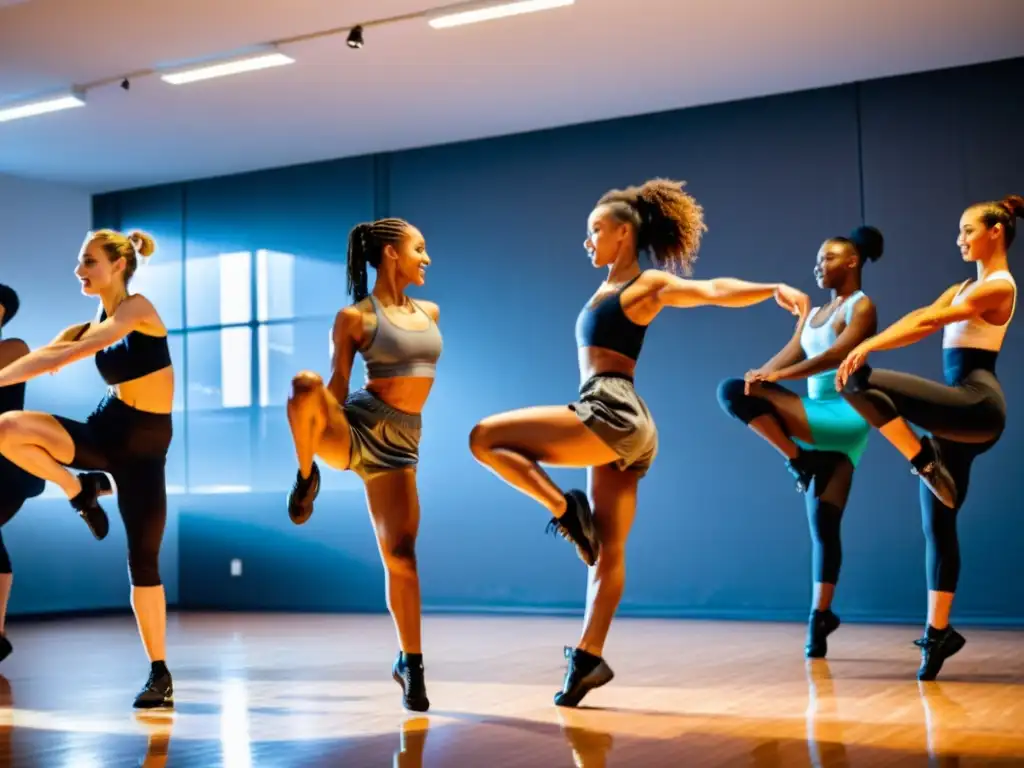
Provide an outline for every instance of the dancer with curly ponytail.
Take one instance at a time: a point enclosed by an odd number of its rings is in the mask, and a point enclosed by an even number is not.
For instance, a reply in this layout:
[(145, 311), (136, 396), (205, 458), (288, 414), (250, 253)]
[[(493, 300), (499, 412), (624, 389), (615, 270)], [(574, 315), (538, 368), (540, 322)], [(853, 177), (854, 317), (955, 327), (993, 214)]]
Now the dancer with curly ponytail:
[[(583, 633), (578, 646), (565, 649), (569, 662), (563, 688), (554, 698), (558, 706), (576, 706), (589, 691), (610, 681), (614, 674), (601, 655), (624, 585), (626, 540), (635, 515), (638, 483), (649, 469), (657, 451), (657, 432), (652, 416), (633, 386), (633, 376), (647, 327), (663, 308), (704, 306), (745, 307), (773, 298), (795, 314), (807, 314), (809, 298), (784, 284), (756, 284), (730, 278), (691, 280), (672, 273), (690, 274), (705, 229), (702, 207), (676, 182), (657, 178), (639, 187), (608, 191), (590, 214), (585, 248), (594, 267), (607, 269), (607, 277), (577, 317), (576, 330), (581, 387), (578, 400), (568, 405), (527, 408), (488, 417), (475, 426), (470, 437), (471, 450), (478, 461), (511, 485), (540, 503), (553, 515), (548, 527), (573, 543), (580, 558), (591, 568)], [(542, 469), (541, 465), (588, 468), (588, 493), (576, 489), (562, 492)], [(655, 268), (643, 271), (638, 257), (646, 251)]]
[[(976, 264), (976, 279), (952, 285), (932, 305), (911, 312), (885, 330), (856, 346), (838, 368), (836, 386), (856, 411), (906, 458), (920, 479), (919, 492), (926, 543), (926, 569), (929, 593), (925, 634), (915, 642), (923, 655), (917, 678), (934, 681), (947, 659), (962, 649), (967, 640), (949, 624), (949, 616), (960, 573), (960, 555), (956, 520), (967, 494), (970, 471), (974, 460), (997, 443), (1006, 425), (1006, 399), (996, 375), (996, 362), (1016, 307), (1016, 283), (1008, 267), (1007, 251), (1015, 239), (1017, 218), (1024, 218), (1024, 198), (1014, 195), (999, 201), (978, 203), (967, 208), (961, 216), (957, 241), (963, 261)], [(942, 328), (945, 385), (905, 373), (870, 368), (866, 363), (869, 353), (909, 346)], [(922, 439), (911, 429), (910, 423), (931, 434)]]
[[(405, 296), (408, 285), (423, 286), (429, 261), (423, 236), (417, 228), (400, 219), (390, 218), (356, 226), (350, 234), (348, 252), (348, 290), (355, 302), (337, 313), (332, 333), (331, 376), (326, 386), (318, 374), (303, 370), (293, 380), (287, 411), (299, 465), (296, 481), (288, 497), (288, 515), (296, 525), (309, 520), (320, 488), (320, 471), (313, 457), (317, 456), (336, 470), (352, 470), (363, 480), (386, 577), (387, 604), (396, 625), (400, 651), (392, 669), (393, 678), (403, 687), (403, 706), (416, 712), (428, 709), (421, 644), (421, 603), (415, 549), (420, 513), (416, 482), (422, 411), (432, 387), (442, 347), (438, 305)], [(365, 362), (367, 378), (363, 388), (349, 393), (352, 366), (357, 350)], [(372, 294), (368, 293), (367, 265), (377, 272)]]

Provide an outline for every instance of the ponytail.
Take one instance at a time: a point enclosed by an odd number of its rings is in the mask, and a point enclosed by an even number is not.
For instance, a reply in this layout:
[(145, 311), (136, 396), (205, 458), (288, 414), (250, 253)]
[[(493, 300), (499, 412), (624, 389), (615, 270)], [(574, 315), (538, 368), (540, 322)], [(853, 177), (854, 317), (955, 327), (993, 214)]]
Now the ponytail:
[(355, 226), (349, 234), (347, 254), (347, 291), (356, 303), (368, 297), (368, 280), (367, 265), (379, 269), (384, 246), (400, 244), (409, 225), (404, 220), (396, 218), (387, 218), (368, 223), (361, 223)]

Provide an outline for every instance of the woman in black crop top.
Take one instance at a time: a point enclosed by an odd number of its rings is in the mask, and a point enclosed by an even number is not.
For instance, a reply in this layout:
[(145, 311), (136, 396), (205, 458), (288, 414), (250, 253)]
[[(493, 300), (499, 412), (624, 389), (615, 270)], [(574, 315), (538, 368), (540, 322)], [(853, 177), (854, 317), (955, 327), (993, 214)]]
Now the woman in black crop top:
[[(633, 374), (647, 327), (663, 308), (714, 305), (726, 307), (747, 307), (773, 298), (796, 315), (809, 312), (809, 298), (784, 284), (756, 284), (730, 278), (695, 281), (676, 276), (673, 272), (689, 273), (705, 229), (702, 208), (683, 189), (681, 183), (658, 179), (637, 187), (607, 192), (590, 215), (585, 246), (595, 267), (607, 269), (608, 277), (578, 315), (576, 330), (581, 386), (579, 400), (568, 405), (528, 408), (492, 416), (475, 425), (469, 441), (475, 458), (510, 484), (546, 507), (554, 515), (548, 527), (574, 543), (581, 558), (591, 567), (583, 637), (575, 649), (565, 649), (569, 664), (562, 691), (555, 696), (557, 706), (576, 706), (588, 691), (609, 682), (613, 674), (600, 655), (624, 586), (626, 540), (635, 514), (638, 483), (650, 466), (657, 451), (657, 432), (648, 409), (633, 387)], [(588, 493), (575, 489), (563, 493), (543, 470), (541, 465), (588, 468)], [(641, 270), (638, 254), (648, 252), (656, 269)]]
[[(131, 601), (151, 667), (149, 680), (133, 702), (138, 709), (173, 706), (173, 685), (165, 663), (166, 602), (158, 564), (167, 510), (164, 470), (172, 433), (171, 424), (174, 379), (164, 326), (154, 307), (143, 295), (129, 295), (127, 287), (140, 259), (153, 254), (154, 240), (139, 231), (128, 236), (109, 229), (90, 233), (81, 252), (76, 272), (84, 294), (101, 300), (97, 320), (66, 329), (49, 344), (23, 356), (0, 370), (0, 388), (16, 384), (91, 356), (110, 389), (86, 422), (35, 412), (18, 411), (0, 415), (0, 454), (30, 473), (60, 486), (97, 539), (106, 537), (110, 524), (97, 498), (113, 491), (108, 472), (117, 485), (117, 503), (125, 526), (132, 591)], [(87, 470), (76, 476), (65, 467)]]

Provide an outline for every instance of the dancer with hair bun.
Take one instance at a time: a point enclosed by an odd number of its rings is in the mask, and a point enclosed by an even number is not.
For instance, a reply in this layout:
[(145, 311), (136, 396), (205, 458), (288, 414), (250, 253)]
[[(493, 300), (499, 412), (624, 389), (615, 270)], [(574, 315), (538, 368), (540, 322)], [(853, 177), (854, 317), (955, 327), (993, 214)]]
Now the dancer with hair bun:
[[(116, 484), (118, 508), (126, 529), (132, 606), (151, 666), (149, 680), (133, 701), (136, 708), (173, 707), (173, 683), (166, 665), (166, 598), (159, 572), (159, 556), (167, 515), (165, 464), (172, 436), (173, 373), (166, 328), (155, 308), (142, 294), (129, 294), (129, 283), (141, 260), (153, 255), (155, 244), (150, 236), (138, 231), (127, 235), (107, 228), (88, 234), (75, 269), (83, 294), (100, 299), (95, 320), (67, 328), (46, 346), (23, 355), (0, 370), (0, 387), (10, 387), (92, 355), (109, 390), (86, 422), (30, 411), (10, 411), (0, 416), (0, 454), (29, 473), (60, 486), (97, 540), (108, 535), (109, 521), (98, 499), (113, 492), (109, 474)], [(66, 466), (87, 471), (75, 475)]]

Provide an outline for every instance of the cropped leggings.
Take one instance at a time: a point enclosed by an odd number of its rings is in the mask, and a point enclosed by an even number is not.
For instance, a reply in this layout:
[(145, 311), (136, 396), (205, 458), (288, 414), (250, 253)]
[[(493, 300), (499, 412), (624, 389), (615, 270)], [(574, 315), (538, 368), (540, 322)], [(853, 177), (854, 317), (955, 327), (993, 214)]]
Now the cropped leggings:
[[(836, 585), (838, 581), (842, 562), (841, 522), (853, 480), (854, 465), (849, 456), (841, 451), (815, 451), (815, 478), (804, 497), (812, 545), (812, 571), (815, 582)], [(781, 428), (783, 424), (769, 399), (745, 392), (743, 379), (727, 379), (719, 384), (718, 399), (721, 407), (729, 415), (746, 424), (761, 416), (773, 416)], [(790, 392), (780, 385), (761, 382), (760, 389)]]
[(971, 467), (975, 459), (996, 444), (1005, 428), (1006, 406), (1004, 395), (993, 371), (983, 368), (955, 369), (947, 365), (948, 386), (906, 373), (862, 367), (849, 378), (843, 396), (873, 427), (880, 428), (900, 417), (931, 434), (938, 444), (940, 457), (952, 476), (957, 488), (957, 504), (954, 509), (946, 508), (922, 482), (919, 489), (923, 528), (926, 539), (926, 567), (929, 591), (956, 592), (961, 565), (957, 526), (957, 515), (967, 496)]
[(132, 585), (139, 587), (160, 586), (159, 556), (167, 515), (165, 464), (172, 436), (171, 415), (143, 412), (109, 394), (84, 423), (60, 417), (55, 417), (68, 433), (75, 445), (75, 454), (69, 465), (77, 469), (106, 472), (111, 475), (116, 486), (118, 507), (125, 526), (128, 549), (128, 567)]

